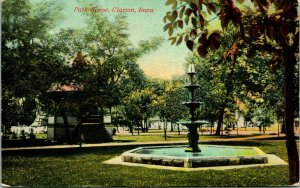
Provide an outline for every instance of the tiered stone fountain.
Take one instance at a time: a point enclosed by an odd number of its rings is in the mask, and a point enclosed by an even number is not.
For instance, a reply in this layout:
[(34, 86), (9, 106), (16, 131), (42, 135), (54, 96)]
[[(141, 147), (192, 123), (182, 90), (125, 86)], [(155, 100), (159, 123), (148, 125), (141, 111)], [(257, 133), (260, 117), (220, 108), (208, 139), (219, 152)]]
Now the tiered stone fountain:
[(200, 86), (194, 83), (194, 77), (196, 73), (194, 65), (190, 65), (189, 69), (187, 74), (190, 76), (190, 82), (185, 86), (191, 93), (190, 101), (183, 103), (190, 109), (190, 121), (182, 122), (178, 122), (188, 127), (188, 146), (177, 145), (167, 146), (159, 146), (141, 147), (125, 152), (121, 156), (121, 160), (127, 164), (130, 163), (136, 163), (156, 165), (170, 166), (190, 168), (218, 166), (243, 165), (268, 163), (268, 156), (258, 148), (254, 147), (227, 146), (201, 145), (201, 151), (198, 145), (199, 135), (197, 129), (200, 126), (209, 122), (196, 120), (195, 113), (196, 109), (200, 107), (201, 103), (195, 100), (195, 90)]
[(190, 109), (190, 121), (184, 122), (178, 122), (183, 125), (184, 125), (188, 128), (189, 132), (188, 135), (188, 139), (189, 143), (187, 148), (184, 150), (187, 152), (201, 152), (198, 145), (199, 135), (197, 130), (199, 126), (209, 123), (206, 121), (199, 121), (201, 120), (196, 121), (195, 114), (196, 109), (199, 108), (202, 102), (199, 102), (195, 100), (195, 90), (200, 87), (200, 86), (194, 83), (194, 76), (196, 73), (195, 68), (193, 64), (191, 64), (188, 70), (187, 74), (188, 74), (190, 78), (190, 82), (184, 87), (189, 90), (191, 94), (190, 101), (188, 102), (182, 103)]

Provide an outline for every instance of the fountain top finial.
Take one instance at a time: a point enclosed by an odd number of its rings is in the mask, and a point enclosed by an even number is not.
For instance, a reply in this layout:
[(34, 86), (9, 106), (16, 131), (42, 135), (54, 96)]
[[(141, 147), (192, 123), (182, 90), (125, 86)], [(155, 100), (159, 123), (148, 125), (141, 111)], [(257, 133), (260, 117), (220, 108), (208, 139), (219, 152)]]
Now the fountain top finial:
[(190, 64), (188, 70), (187, 74), (188, 73), (195, 74), (196, 73), (194, 64)]

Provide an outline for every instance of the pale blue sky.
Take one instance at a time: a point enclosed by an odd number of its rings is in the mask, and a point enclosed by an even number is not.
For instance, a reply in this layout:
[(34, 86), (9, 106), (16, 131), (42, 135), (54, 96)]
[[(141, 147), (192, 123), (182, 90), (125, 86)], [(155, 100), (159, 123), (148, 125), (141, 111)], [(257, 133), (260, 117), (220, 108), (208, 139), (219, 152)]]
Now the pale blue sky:
[[(157, 50), (141, 57), (137, 62), (147, 75), (154, 78), (172, 79), (172, 76), (184, 74), (184, 68), (185, 60), (190, 52), (187, 48), (184, 42), (178, 46), (173, 45), (167, 40), (168, 36), (167, 32), (163, 32), (164, 23), (163, 18), (166, 12), (170, 11), (170, 7), (165, 5), (166, 0), (52, 0), (63, 5), (63, 21), (57, 26), (60, 28), (79, 28), (86, 27), (82, 14), (78, 12), (74, 11), (75, 7), (82, 7), (83, 4), (88, 3), (93, 5), (89, 7), (93, 7), (95, 6), (103, 8), (108, 8), (111, 12), (101, 13), (110, 18), (114, 18), (118, 13), (111, 11), (114, 7), (123, 8), (133, 8), (137, 10), (141, 7), (149, 9), (154, 9), (154, 13), (142, 13), (138, 12), (132, 13), (125, 13), (128, 19), (130, 40), (133, 45), (137, 45), (138, 41), (150, 39), (152, 37), (162, 36), (165, 40), (162, 46)], [(218, 19), (214, 19), (208, 26), (209, 29), (220, 29), (220, 24)], [(245, 4), (249, 4), (250, 0), (245, 0)], [(30, 0), (35, 2), (44, 0)], [(207, 20), (209, 20), (216, 16), (212, 16)], [(243, 5), (237, 4), (240, 8)]]
[[(82, 13), (74, 12), (75, 7), (81, 7), (79, 1), (91, 3), (98, 7), (107, 8), (110, 10), (115, 7), (124, 8), (132, 8), (139, 9), (140, 7), (145, 8), (154, 9), (154, 13), (126, 13), (128, 19), (130, 39), (132, 44), (136, 45), (138, 41), (150, 39), (151, 37), (162, 36), (165, 40), (162, 46), (157, 50), (140, 58), (137, 62), (147, 75), (154, 78), (161, 78), (170, 79), (172, 76), (185, 73), (184, 72), (183, 64), (185, 63), (185, 59), (189, 52), (184, 43), (178, 46), (171, 45), (168, 40), (168, 34), (163, 31), (164, 24), (163, 19), (164, 15), (169, 9), (169, 7), (165, 6), (165, 0), (60, 0), (59, 3), (62, 3), (64, 20), (58, 26), (62, 28), (68, 27), (75, 28), (86, 27), (82, 15)], [(119, 14), (111, 11), (108, 13), (102, 13), (108, 17), (113, 17)], [(32, 0), (36, 2), (40, 0)]]

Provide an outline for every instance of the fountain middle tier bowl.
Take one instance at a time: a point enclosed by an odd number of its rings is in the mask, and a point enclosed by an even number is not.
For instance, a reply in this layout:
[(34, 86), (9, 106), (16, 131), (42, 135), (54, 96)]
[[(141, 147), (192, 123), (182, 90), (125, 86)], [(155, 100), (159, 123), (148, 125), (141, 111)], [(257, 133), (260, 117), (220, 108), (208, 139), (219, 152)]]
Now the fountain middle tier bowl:
[(157, 165), (170, 166), (192, 168), (200, 167), (221, 166), (237, 165), (256, 164), (262, 164), (268, 162), (268, 158), (266, 154), (257, 147), (228, 146), (204, 145), (198, 145), (202, 152), (185, 152), (185, 148), (188, 146), (179, 145), (175, 146), (161, 146), (141, 147), (125, 152), (120, 156), (123, 162), (139, 163)]
[(198, 120), (194, 121), (181, 121), (176, 123), (181, 124), (189, 128), (189, 127), (193, 127), (194, 126), (198, 127), (205, 124), (209, 124), (209, 122), (204, 120)]
[(201, 106), (202, 102), (197, 102), (194, 101), (190, 102), (184, 102), (183, 105), (187, 106), (189, 108), (195, 108), (193, 109), (200, 107), (200, 104)]

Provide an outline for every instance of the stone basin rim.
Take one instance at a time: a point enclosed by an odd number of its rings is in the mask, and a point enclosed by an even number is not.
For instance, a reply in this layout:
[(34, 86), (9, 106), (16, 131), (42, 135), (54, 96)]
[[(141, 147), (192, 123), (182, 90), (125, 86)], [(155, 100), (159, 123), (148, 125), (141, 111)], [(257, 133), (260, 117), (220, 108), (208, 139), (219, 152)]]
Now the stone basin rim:
[[(133, 153), (136, 151), (143, 149), (147, 149), (166, 148), (181, 148), (183, 149), (187, 147), (187, 145), (173, 145), (169, 146), (144, 146), (133, 149), (122, 153), (120, 157), (128, 156), (133, 157), (138, 156), (148, 158), (155, 158), (174, 159), (195, 160), (200, 159), (198, 160), (213, 159), (227, 159), (234, 158), (253, 157), (263, 157), (266, 155), (262, 150), (257, 147), (242, 146), (238, 146), (218, 145), (200, 145), (200, 149), (201, 147), (202, 146), (207, 146), (219, 148), (229, 148), (248, 149), (252, 149), (256, 151), (256, 155), (248, 155), (242, 156), (244, 155), (228, 156), (202, 156), (188, 156), (190, 157), (184, 156), (167, 156), (150, 154)], [(202, 152), (196, 152), (195, 154), (199, 153), (200, 154)], [(190, 152), (188, 152), (192, 154), (194, 153)]]
[(211, 166), (224, 166), (252, 164), (261, 164), (268, 163), (268, 159), (267, 155), (263, 151), (256, 147), (234, 146), (226, 146), (204, 145), (207, 146), (222, 148), (240, 148), (253, 149), (257, 152), (253, 155), (219, 156), (168, 156), (151, 154), (147, 154), (133, 153), (134, 152), (141, 149), (162, 148), (183, 148), (187, 145), (174, 145), (172, 146), (157, 146), (139, 147), (125, 152), (121, 155), (121, 159), (123, 162), (138, 163), (150, 164), (155, 165), (172, 166), (192, 168)]
[[(221, 145), (216, 145), (204, 144), (206, 145), (201, 144), (200, 147), (200, 149), (202, 145), (203, 146), (207, 147), (207, 146), (219, 148), (230, 148), (247, 149), (253, 149), (259, 154), (265, 154), (262, 150), (257, 147), (245, 146), (237, 146)], [(188, 146), (186, 145), (170, 145), (166, 146), (143, 146), (124, 152), (123, 154), (131, 153), (138, 150), (143, 149), (148, 149), (165, 148), (185, 148)], [(198, 153), (202, 153), (200, 152), (195, 152)]]

